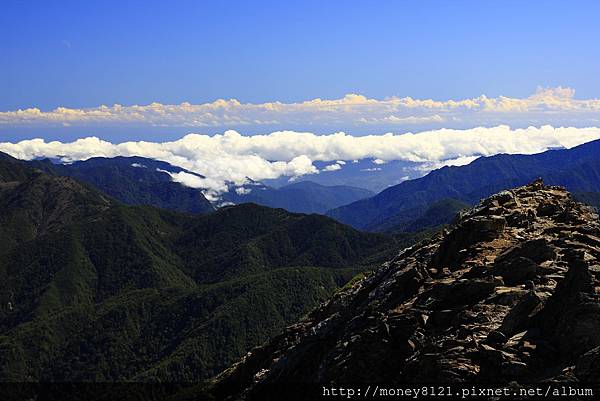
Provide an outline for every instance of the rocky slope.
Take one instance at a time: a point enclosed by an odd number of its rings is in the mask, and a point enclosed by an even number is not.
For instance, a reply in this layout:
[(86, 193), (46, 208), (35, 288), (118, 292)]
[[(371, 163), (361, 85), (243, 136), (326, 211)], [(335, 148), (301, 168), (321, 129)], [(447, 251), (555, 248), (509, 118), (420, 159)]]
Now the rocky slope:
[(365, 279), (336, 294), (332, 299), (264, 346), (254, 350), (241, 361), (216, 379), (215, 388), (218, 398), (267, 400), (281, 396), (268, 391), (269, 385), (289, 382), (350, 383), (447, 383), (451, 382), (492, 383), (559, 381), (600, 382), (600, 245), (600, 223), (594, 210), (575, 202), (565, 188), (546, 186), (539, 180), (529, 185), (496, 194), (458, 217), (449, 230), (404, 251)]

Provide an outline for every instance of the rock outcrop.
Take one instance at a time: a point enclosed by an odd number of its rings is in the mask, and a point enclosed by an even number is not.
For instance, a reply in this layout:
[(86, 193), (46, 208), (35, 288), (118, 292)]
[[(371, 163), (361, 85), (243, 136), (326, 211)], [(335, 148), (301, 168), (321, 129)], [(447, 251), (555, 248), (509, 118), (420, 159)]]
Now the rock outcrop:
[[(527, 383), (549, 381), (599, 381), (600, 354), (600, 223), (594, 210), (575, 202), (565, 188), (546, 186), (539, 180), (529, 185), (493, 195), (471, 210), (458, 216), (449, 230), (404, 251), (363, 280), (340, 292), (306, 318), (263, 346), (252, 351), (242, 360), (217, 378), (215, 388), (218, 394), (235, 399), (255, 399), (265, 384), (293, 382), (346, 383), (447, 383), (458, 382), (481, 383)], [(259, 399), (269, 399), (269, 394), (262, 394)]]

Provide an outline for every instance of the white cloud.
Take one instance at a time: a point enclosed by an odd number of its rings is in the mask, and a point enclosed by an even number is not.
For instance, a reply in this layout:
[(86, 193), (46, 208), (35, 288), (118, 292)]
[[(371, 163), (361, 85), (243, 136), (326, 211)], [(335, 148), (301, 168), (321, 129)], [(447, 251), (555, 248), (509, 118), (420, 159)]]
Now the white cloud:
[(576, 99), (574, 89), (559, 87), (553, 88), (539, 88), (533, 95), (523, 98), (500, 96), (494, 98), (483, 95), (473, 98), (458, 100), (415, 99), (411, 97), (390, 97), (383, 99), (372, 99), (356, 94), (349, 94), (340, 99), (329, 100), (317, 99), (294, 103), (271, 102), (263, 103), (242, 103), (235, 99), (226, 100), (220, 99), (210, 103), (192, 104), (186, 102), (179, 104), (152, 103), (148, 105), (123, 106), (119, 104), (82, 109), (61, 107), (48, 111), (32, 108), (21, 110), (0, 112), (0, 127), (101, 125), (106, 126), (123, 125), (177, 127), (197, 127), (290, 126), (310, 126), (339, 127), (344, 124), (348, 126), (379, 125), (394, 128), (417, 125), (467, 127), (502, 123), (511, 125), (536, 124), (571, 125), (576, 123), (592, 125), (600, 120), (600, 99)]
[(252, 190), (251, 188), (239, 187), (235, 189), (235, 192), (239, 195), (246, 195), (252, 192)]
[(378, 158), (379, 159), (376, 159), (372, 160), (373, 163), (379, 165), (387, 163), (386, 161)]
[(223, 181), (210, 178), (204, 178), (197, 175), (188, 173), (183, 171), (175, 173), (160, 169), (156, 170), (167, 174), (171, 177), (172, 181), (177, 182), (185, 186), (192, 188), (203, 189), (203, 193), (208, 200), (213, 201), (217, 201), (219, 198), (219, 194), (227, 190), (227, 186)]
[(139, 163), (132, 163), (131, 166), (135, 168), (146, 168), (148, 167), (144, 165)]
[(422, 116), (411, 116), (401, 117), (394, 115), (390, 115), (382, 118), (376, 117), (362, 117), (358, 120), (360, 123), (371, 124), (391, 124), (410, 125), (414, 125), (432, 123), (440, 123), (445, 121), (445, 118), (437, 114), (429, 116), (428, 115)]
[(334, 171), (339, 170), (342, 168), (340, 164), (334, 163), (335, 164), (328, 165), (322, 170), (324, 171)]
[(445, 166), (461, 166), (469, 164), (478, 158), (480, 156), (464, 156), (457, 158), (439, 161), (427, 162), (420, 165), (416, 167), (416, 169), (424, 172), (428, 172), (435, 169), (438, 169)]
[(0, 143), (0, 150), (21, 159), (61, 156), (63, 161), (81, 160), (96, 156), (112, 157), (119, 156), (141, 156), (165, 161), (206, 177), (202, 178), (188, 173), (169, 173), (174, 180), (188, 186), (205, 188), (207, 196), (214, 198), (227, 189), (228, 181), (241, 186), (248, 178), (258, 181), (286, 176), (291, 178), (320, 172), (312, 162), (331, 162), (326, 169), (337, 169), (342, 167), (338, 160), (356, 160), (367, 159), (385, 161), (400, 160), (422, 163), (422, 168), (428, 170), (442, 165), (467, 163), (479, 156), (486, 156), (502, 153), (518, 153), (531, 154), (558, 147), (568, 148), (600, 138), (600, 128), (570, 128), (546, 126), (514, 129), (504, 125), (493, 127), (479, 127), (465, 130), (449, 129), (430, 130), (418, 133), (370, 135), (357, 137), (340, 132), (328, 135), (319, 135), (289, 131), (280, 131), (265, 135), (243, 136), (233, 130), (214, 136), (191, 134), (172, 142), (127, 142), (115, 144), (92, 137), (81, 139), (68, 143), (38, 139), (26, 140), (16, 143)]
[(185, 186), (193, 188), (206, 188), (205, 179), (196, 175), (188, 173), (182, 171), (182, 172), (175, 173), (160, 169), (156, 169), (156, 171), (162, 172), (170, 176), (174, 182), (178, 182)]

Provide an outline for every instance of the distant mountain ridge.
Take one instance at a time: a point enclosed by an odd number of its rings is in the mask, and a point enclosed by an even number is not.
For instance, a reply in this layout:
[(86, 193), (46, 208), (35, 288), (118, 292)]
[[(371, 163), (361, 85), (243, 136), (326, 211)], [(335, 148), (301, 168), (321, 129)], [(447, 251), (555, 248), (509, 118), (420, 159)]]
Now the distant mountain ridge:
[(579, 192), (574, 194), (575, 199), (578, 201), (583, 203), (594, 207), (600, 210), (600, 192)]
[(322, 214), (331, 209), (375, 195), (370, 191), (365, 189), (342, 185), (332, 186), (326, 186), (310, 181), (302, 181), (275, 188), (259, 183), (252, 183), (232, 188), (229, 192), (223, 194), (223, 200), (237, 204), (250, 202), (266, 206), (285, 209), (292, 212), (307, 213), (317, 213)]
[(29, 162), (31, 165), (46, 172), (71, 177), (89, 183), (103, 192), (129, 205), (148, 205), (176, 211), (198, 214), (209, 213), (216, 210), (199, 189), (187, 187), (174, 181), (168, 173), (190, 172), (165, 162), (139, 157), (118, 157), (110, 158), (96, 157), (81, 161), (77, 161), (70, 164), (58, 164), (45, 160)]
[(327, 186), (307, 181), (289, 184), (278, 189), (250, 180), (248, 184), (240, 185), (229, 184), (229, 190), (219, 195), (219, 199), (212, 203), (204, 196), (202, 188), (192, 188), (173, 180), (171, 174), (185, 173), (204, 178), (203, 176), (165, 162), (142, 157), (119, 157), (110, 158), (97, 157), (68, 164), (55, 163), (47, 159), (28, 162), (30, 165), (52, 174), (67, 176), (89, 183), (109, 195), (127, 204), (134, 205), (148, 205), (178, 211), (197, 214), (211, 213), (219, 205), (253, 203), (265, 206), (285, 209), (292, 212), (324, 214), (328, 210), (375, 195), (372, 191), (348, 186)]
[[(435, 202), (444, 199), (451, 199), (471, 205), (495, 192), (527, 183), (541, 176), (548, 184), (565, 186), (571, 192), (600, 192), (600, 141), (594, 141), (569, 149), (548, 151), (533, 155), (514, 155), (502, 154), (489, 157), (482, 157), (465, 166), (453, 167), (445, 167), (431, 172), (422, 178), (411, 180), (389, 188), (373, 197), (361, 200), (329, 211), (327, 215), (353, 227), (375, 231), (390, 230), (389, 221), (402, 218), (408, 211), (416, 218)], [(446, 219), (450, 219), (455, 215), (451, 212)]]

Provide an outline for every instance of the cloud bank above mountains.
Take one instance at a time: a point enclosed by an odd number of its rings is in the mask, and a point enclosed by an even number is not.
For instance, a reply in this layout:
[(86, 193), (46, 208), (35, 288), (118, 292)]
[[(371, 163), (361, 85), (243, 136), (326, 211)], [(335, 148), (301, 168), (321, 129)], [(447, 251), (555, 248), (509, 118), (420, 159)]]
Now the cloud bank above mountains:
[[(600, 128), (559, 128), (548, 126), (513, 129), (506, 125), (493, 127), (480, 127), (462, 130), (452, 129), (429, 130), (418, 133), (370, 135), (357, 137), (342, 132), (326, 135), (288, 131), (280, 131), (265, 135), (244, 136), (233, 130), (214, 136), (190, 134), (176, 141), (166, 142), (125, 142), (115, 144), (92, 136), (67, 143), (55, 141), (47, 142), (42, 139), (25, 140), (16, 143), (0, 142), (0, 150), (20, 159), (31, 159), (45, 157), (59, 157), (66, 162), (86, 159), (91, 157), (142, 156), (165, 161), (206, 177), (202, 178), (186, 173), (172, 174), (172, 179), (187, 186), (205, 188), (208, 195), (214, 198), (227, 188), (226, 181), (241, 185), (249, 178), (257, 181), (287, 176), (292, 178), (312, 174), (331, 174), (344, 168), (344, 160), (372, 159), (374, 169), (394, 159), (419, 163), (418, 168), (424, 172), (446, 165), (466, 164), (478, 157), (504, 153), (532, 154), (559, 147), (568, 148), (600, 138)], [(315, 165), (314, 161), (327, 162), (327, 166), (320, 171)]]
[(210, 127), (312, 127), (359, 127), (389, 127), (389, 129), (419, 127), (424, 128), (457, 127), (464, 128), (482, 125), (486, 126), (504, 124), (522, 127), (549, 124), (556, 126), (591, 126), (600, 124), (600, 99), (576, 99), (574, 89), (557, 87), (553, 88), (539, 88), (530, 96), (523, 98), (481, 96), (469, 99), (451, 100), (415, 99), (411, 97), (391, 97), (380, 100), (370, 98), (357, 94), (349, 94), (340, 99), (324, 100), (319, 98), (295, 103), (272, 102), (262, 103), (243, 103), (235, 99), (226, 100), (220, 99), (210, 103), (194, 104), (185, 102), (180, 104), (118, 105), (81, 109), (62, 107), (49, 111), (43, 111), (37, 108), (0, 112), (0, 128), (21, 127), (101, 126), (105, 127), (128, 126), (205, 128)]

